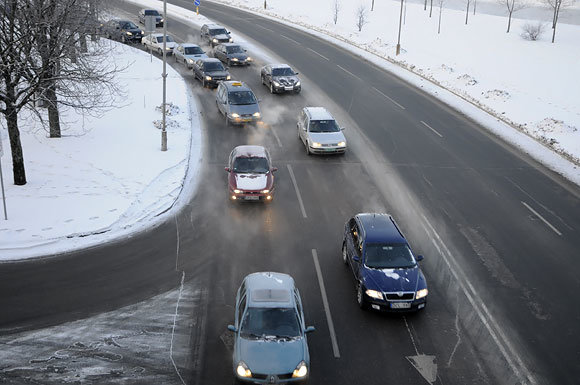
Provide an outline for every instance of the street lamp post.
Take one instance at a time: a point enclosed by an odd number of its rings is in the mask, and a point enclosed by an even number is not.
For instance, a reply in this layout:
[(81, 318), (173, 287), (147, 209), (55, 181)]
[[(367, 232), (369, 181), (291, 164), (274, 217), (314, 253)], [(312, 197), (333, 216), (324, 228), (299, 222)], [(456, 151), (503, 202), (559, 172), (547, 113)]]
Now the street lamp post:
[(166, 0), (164, 0), (163, 3), (164, 7), (163, 8), (163, 72), (162, 76), (163, 80), (163, 90), (162, 113), (162, 120), (161, 143), (161, 151), (167, 151), (167, 142), (166, 119), (166, 79), (167, 75), (166, 70), (166, 59), (167, 51), (166, 53), (167, 30), (167, 4)]
[(399, 25), (398, 36), (398, 40), (396, 48), (396, 55), (399, 55), (400, 53), (400, 43), (401, 31), (401, 27), (403, 11), (403, 4), (404, 0), (401, 0), (400, 16)]

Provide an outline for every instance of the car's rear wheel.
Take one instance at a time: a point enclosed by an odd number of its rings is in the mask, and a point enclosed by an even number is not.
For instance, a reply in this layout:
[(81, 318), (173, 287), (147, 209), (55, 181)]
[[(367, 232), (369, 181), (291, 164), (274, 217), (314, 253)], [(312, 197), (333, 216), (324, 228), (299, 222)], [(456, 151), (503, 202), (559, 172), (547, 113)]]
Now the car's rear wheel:
[(343, 263), (346, 265), (348, 265), (348, 259), (347, 248), (345, 243), (343, 243), (342, 250), (342, 255)]
[(121, 42), (123, 43), (127, 43), (126, 38), (125, 36), (121, 36)]
[(366, 309), (367, 305), (365, 300), (364, 297), (364, 288), (361, 282), (360, 281), (357, 285), (357, 302), (360, 308), (362, 309)]
[(163, 54), (162, 50), (161, 49), (160, 47), (157, 51), (160, 56), (164, 55)]
[(266, 84), (264, 78), (264, 76), (261, 76), (261, 81), (262, 85), (265, 85)]

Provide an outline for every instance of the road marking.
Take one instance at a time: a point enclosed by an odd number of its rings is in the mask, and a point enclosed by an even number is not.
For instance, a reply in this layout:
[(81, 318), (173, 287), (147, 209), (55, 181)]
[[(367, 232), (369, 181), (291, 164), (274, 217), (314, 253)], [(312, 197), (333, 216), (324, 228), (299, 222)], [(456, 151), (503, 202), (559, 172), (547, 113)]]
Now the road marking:
[(534, 214), (545, 223), (548, 227), (554, 231), (557, 235), (562, 236), (562, 233), (549, 222), (541, 215), (535, 210), (527, 204), (525, 202), (521, 201), (522, 204), (530, 211)]
[(385, 94), (381, 91), (374, 87), (372, 87), (373, 89), (384, 97), (386, 98), (393, 103), (399, 107), (404, 110), (406, 108), (400, 104), (387, 95)]
[(178, 262), (180, 247), (180, 240), (179, 227), (178, 223), (177, 216), (174, 215), (174, 217), (176, 228), (176, 239), (177, 237), (176, 243), (177, 241), (176, 248), (176, 259), (175, 270), (178, 271)]
[(301, 43), (293, 39), (282, 34), (279, 35), (279, 36), (286, 39), (291, 41), (298, 45), (301, 45)]
[(264, 29), (273, 33), (277, 33), (276, 32), (270, 29), (265, 27), (258, 24), (256, 24), (254, 25), (260, 28)]
[(176, 323), (178, 314), (179, 304), (182, 296), (185, 276), (185, 270), (182, 273), (181, 283), (175, 311), (172, 330), (170, 346), (170, 358), (174, 368), (183, 385), (187, 385), (186, 384), (177, 367), (173, 358), (173, 345)]
[(345, 72), (356, 78), (357, 78), (357, 79), (362, 81), (359, 77), (346, 69), (341, 66), (337, 64), (337, 68), (338, 67), (344, 71)]
[(303, 218), (307, 218), (306, 212), (304, 206), (300, 192), (297, 184), (296, 179), (291, 166), (290, 164), (286, 164), (291, 177), (299, 203)]
[(307, 48), (307, 49), (324, 59), (328, 61), (329, 61), (329, 59), (316, 51), (308, 47)]
[(274, 128), (270, 125), (269, 127), (271, 132), (272, 132), (280, 148), (282, 147), (282, 145), (281, 141)]
[(443, 135), (441, 134), (436, 130), (429, 125), (425, 122), (424, 121), (420, 121), (421, 123), (432, 131), (440, 137), (443, 138)]
[[(515, 349), (509, 341), (479, 296), (470, 282), (461, 277), (467, 276), (455, 260), (455, 259), (439, 235), (426, 217), (422, 215), (423, 220), (422, 225), (436, 248), (466, 297), (475, 311), (480, 320), (490, 335), (506, 361), (518, 379), (520, 383), (537, 384), (536, 380), (529, 371), (517, 353)], [(432, 234), (435, 238), (430, 238)]]
[(327, 322), (332, 344), (333, 352), (335, 358), (340, 358), (340, 354), (336, 336), (332, 318), (330, 311), (329, 305), (319, 262), (316, 249), (312, 249), (312, 254), (316, 270), (317, 275), (322, 297), (324, 308), (326, 314)]

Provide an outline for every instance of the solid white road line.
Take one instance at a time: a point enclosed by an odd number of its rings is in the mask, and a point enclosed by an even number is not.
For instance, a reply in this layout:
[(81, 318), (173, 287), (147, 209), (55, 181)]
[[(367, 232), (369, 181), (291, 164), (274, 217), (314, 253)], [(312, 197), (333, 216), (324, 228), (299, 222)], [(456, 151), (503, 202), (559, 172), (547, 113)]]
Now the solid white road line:
[(316, 51), (308, 47), (307, 48), (307, 49), (324, 59), (328, 61), (329, 61), (329, 59)]
[(414, 338), (412, 334), (406, 318), (407, 317), (403, 316), (404, 321), (408, 332), (411, 339), (411, 341), (415, 350), (416, 355), (419, 355), (419, 352), (416, 345)]
[(280, 148), (282, 147), (282, 144), (280, 139), (276, 132), (276, 131), (271, 125), (269, 126), (270, 130), (274, 136)]
[(361, 80), (358, 76), (349, 71), (341, 66), (337, 64), (337, 68), (338, 67), (345, 72), (349, 74), (359, 80)]
[(320, 287), (323, 303), (324, 308), (326, 315), (334, 356), (336, 358), (340, 358), (340, 354), (335, 331), (326, 292), (324, 284), (321, 270), (318, 258), (316, 249), (312, 249), (312, 254)]
[(299, 203), (303, 218), (307, 218), (306, 212), (304, 206), (300, 192), (297, 184), (296, 179), (291, 166), (290, 164), (286, 164), (291, 177)]
[(179, 304), (182, 296), (185, 276), (185, 271), (183, 271), (182, 274), (181, 282), (178, 299), (176, 305), (174, 317), (171, 337), (170, 348), (170, 359), (177, 374), (181, 381), (183, 385), (187, 385), (186, 384), (177, 367), (173, 358), (173, 344), (176, 324), (177, 316), (178, 316)]
[(406, 108), (400, 104), (387, 95), (381, 91), (374, 87), (372, 87), (373, 89), (384, 97), (386, 98), (394, 104), (398, 106), (400, 108), (404, 110)]
[(424, 121), (420, 121), (422, 124), (428, 128), (437, 135), (442, 138), (443, 138), (443, 135), (441, 134), (436, 130), (429, 125), (425, 122)]
[(281, 37), (291, 41), (298, 45), (301, 45), (301, 43), (289, 37), (282, 34), (278, 35), (281, 36)]
[(447, 266), (474, 310), (480, 320), (485, 327), (511, 369), (519, 380), (519, 382), (533, 385), (537, 384), (536, 379), (527, 368), (508, 339), (503, 331), (499, 326), (480, 297), (475, 290), (471, 282), (464, 278), (467, 276), (455, 260), (455, 259), (435, 229), (424, 215), (422, 215), (423, 220), (422, 225)]
[(521, 201), (522, 204), (530, 211), (540, 219), (552, 230), (559, 236), (562, 236), (562, 233), (549, 222), (541, 215), (527, 204), (525, 202)]

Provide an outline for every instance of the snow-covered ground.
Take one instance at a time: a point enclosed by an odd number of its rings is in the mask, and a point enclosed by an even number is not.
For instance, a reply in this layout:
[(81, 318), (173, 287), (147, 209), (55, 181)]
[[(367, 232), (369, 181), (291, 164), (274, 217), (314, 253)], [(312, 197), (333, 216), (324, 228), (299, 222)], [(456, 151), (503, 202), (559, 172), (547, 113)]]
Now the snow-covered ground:
[(8, 220), (4, 220), (4, 213), (0, 204), (0, 261), (56, 253), (103, 242), (122, 235), (137, 231), (161, 219), (163, 213), (176, 204), (187, 174), (187, 195), (192, 193), (201, 157), (201, 132), (196, 105), (182, 77), (168, 65), (167, 100), (171, 105), (167, 119), (168, 151), (161, 152), (161, 131), (158, 127), (161, 120), (162, 84), (162, 62), (140, 50), (103, 39), (101, 43), (110, 45), (112, 50), (110, 60), (126, 70), (118, 74), (118, 82), (127, 94), (119, 103), (120, 108), (111, 109), (99, 117), (82, 118), (70, 110), (63, 113), (64, 126), (62, 139), (49, 139), (46, 131), (30, 115), (19, 120), (28, 182), (25, 186), (15, 186), (12, 182), (12, 167), (9, 144), (4, 122), (0, 131), (5, 155), (1, 158), (5, 184)]
[[(451, 1), (444, 3), (442, 10), (441, 33), (438, 33), (439, 0), (433, 0), (433, 15), (429, 18), (429, 4), (425, 12), (422, 2), (407, 3), (404, 9), (401, 36), (402, 54), (396, 55), (400, 9), (400, 2), (393, 0), (376, 0), (374, 11), (370, 12), (371, 0), (359, 1), (338, 0), (340, 7), (336, 26), (333, 21), (334, 0), (295, 0), (291, 2), (283, 0), (268, 0), (266, 11), (263, 0), (212, 0), (217, 2), (243, 8), (309, 29), (365, 51), (372, 59), (381, 58), (396, 64), (421, 77), (442, 86), (551, 148), (578, 163), (580, 159), (580, 43), (580, 26), (560, 22), (557, 27), (556, 44), (551, 44), (550, 10), (543, 11), (536, 3), (533, 14), (529, 9), (527, 15), (535, 15), (547, 26), (539, 41), (526, 41), (520, 36), (523, 25), (532, 21), (513, 18), (510, 34), (506, 33), (507, 17), (481, 13), (482, 9), (497, 14), (503, 12), (498, 3), (480, 1), (475, 15), (470, 11), (468, 25), (465, 24), (465, 10), (458, 10), (460, 5)], [(367, 7), (367, 22), (359, 33), (356, 24), (357, 9), (362, 4)], [(573, 7), (568, 13), (578, 15), (578, 7)]]

